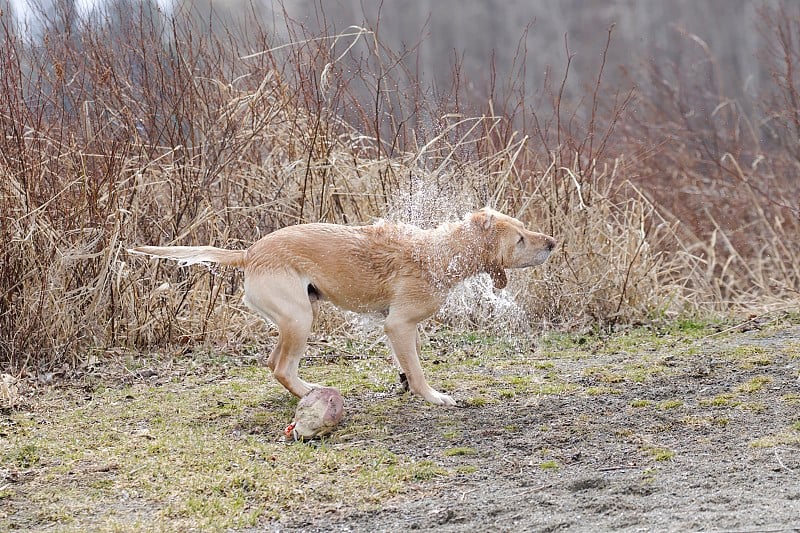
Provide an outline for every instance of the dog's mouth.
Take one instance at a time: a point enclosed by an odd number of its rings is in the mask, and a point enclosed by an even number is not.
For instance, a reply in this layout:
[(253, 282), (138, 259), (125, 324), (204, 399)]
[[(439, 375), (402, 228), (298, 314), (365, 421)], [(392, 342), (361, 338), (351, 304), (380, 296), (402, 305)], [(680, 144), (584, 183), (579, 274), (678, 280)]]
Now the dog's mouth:
[(508, 279), (506, 273), (502, 267), (498, 267), (488, 272), (493, 281), (494, 287), (498, 289), (504, 289), (508, 283)]
[(538, 252), (534, 258), (534, 263), (530, 266), (536, 266), (545, 263), (551, 254), (551, 250), (543, 250)]
[(520, 260), (508, 268), (524, 268), (538, 266), (546, 262), (552, 251), (545, 249), (536, 252), (531, 256), (517, 258)]

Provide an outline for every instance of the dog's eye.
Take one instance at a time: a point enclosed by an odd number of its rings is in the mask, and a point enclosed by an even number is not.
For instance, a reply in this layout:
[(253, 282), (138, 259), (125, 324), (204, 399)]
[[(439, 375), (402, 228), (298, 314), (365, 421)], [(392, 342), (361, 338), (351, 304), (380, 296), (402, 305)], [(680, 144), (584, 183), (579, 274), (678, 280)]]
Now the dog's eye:
[(521, 245), (524, 244), (524, 236), (520, 235), (517, 242), (517, 245)]

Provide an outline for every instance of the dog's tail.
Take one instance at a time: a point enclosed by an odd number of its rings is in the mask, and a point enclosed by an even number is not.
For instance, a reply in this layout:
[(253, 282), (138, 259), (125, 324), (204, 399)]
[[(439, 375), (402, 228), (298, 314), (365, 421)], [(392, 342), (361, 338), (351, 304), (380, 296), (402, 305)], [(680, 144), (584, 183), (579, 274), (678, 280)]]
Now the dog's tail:
[(140, 246), (128, 250), (129, 253), (147, 255), (179, 261), (183, 266), (201, 263), (215, 263), (232, 266), (244, 269), (246, 256), (246, 250), (230, 250), (208, 246)]

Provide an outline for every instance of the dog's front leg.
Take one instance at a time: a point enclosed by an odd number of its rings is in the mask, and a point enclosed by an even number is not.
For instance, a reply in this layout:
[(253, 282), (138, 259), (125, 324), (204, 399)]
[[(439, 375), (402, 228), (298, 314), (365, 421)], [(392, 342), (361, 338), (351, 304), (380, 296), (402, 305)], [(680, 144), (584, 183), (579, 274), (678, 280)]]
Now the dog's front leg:
[[(400, 387), (403, 392), (407, 392), (410, 391), (409, 384), (407, 376), (396, 357), (393, 351), (392, 352), (393, 360), (399, 375), (399, 379)], [(418, 329), (417, 327), (416, 336), (416, 353), (419, 358), (421, 351), (421, 341)]]
[(413, 393), (419, 395), (427, 401), (437, 405), (452, 406), (456, 403), (450, 396), (440, 393), (429, 386), (424, 376), (419, 358), (417, 322), (390, 312), (384, 327), (395, 359), (408, 380), (408, 386)]

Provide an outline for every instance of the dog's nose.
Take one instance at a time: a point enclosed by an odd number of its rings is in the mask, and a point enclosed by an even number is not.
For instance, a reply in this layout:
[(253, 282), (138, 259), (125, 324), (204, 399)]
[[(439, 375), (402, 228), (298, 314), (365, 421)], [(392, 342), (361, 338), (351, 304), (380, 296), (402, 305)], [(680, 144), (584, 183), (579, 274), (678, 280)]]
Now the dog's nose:
[(554, 238), (550, 237), (547, 237), (546, 241), (546, 245), (548, 250), (551, 251), (556, 247), (557, 242)]

